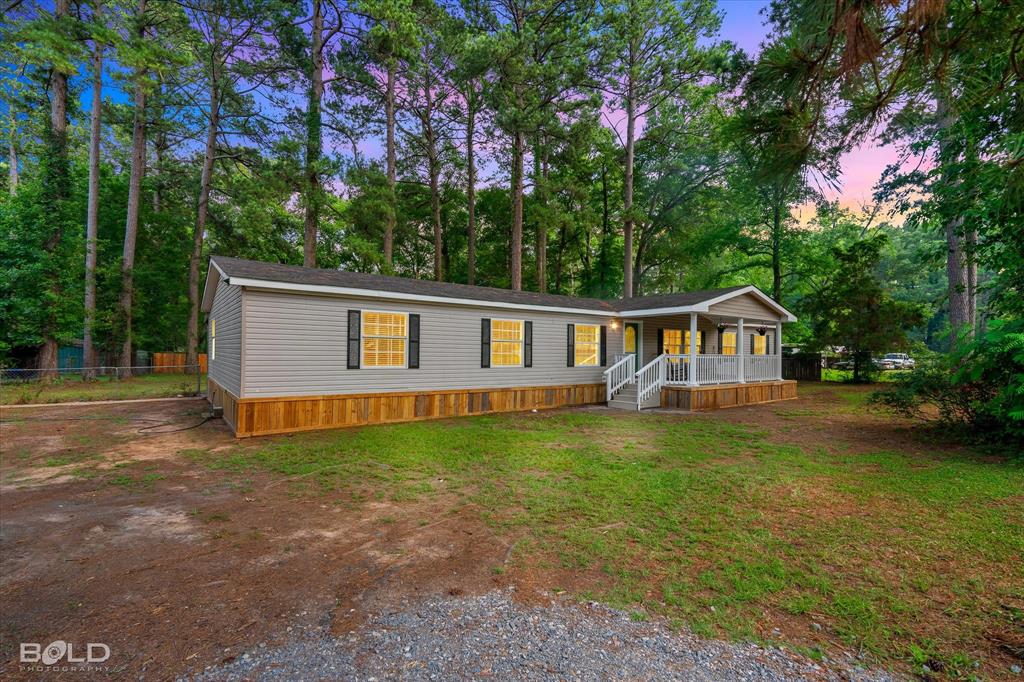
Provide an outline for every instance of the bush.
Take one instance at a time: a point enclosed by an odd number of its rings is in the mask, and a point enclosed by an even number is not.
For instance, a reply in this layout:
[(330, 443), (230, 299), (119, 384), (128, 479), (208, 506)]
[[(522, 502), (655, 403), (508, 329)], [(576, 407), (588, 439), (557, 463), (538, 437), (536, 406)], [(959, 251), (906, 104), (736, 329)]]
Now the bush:
[(899, 377), (892, 387), (873, 393), (872, 402), (888, 407), (905, 416), (935, 421), (947, 426), (966, 427), (976, 436), (1003, 441), (1024, 442), (1024, 320), (993, 321), (983, 335), (942, 359), (922, 365), (915, 371)]

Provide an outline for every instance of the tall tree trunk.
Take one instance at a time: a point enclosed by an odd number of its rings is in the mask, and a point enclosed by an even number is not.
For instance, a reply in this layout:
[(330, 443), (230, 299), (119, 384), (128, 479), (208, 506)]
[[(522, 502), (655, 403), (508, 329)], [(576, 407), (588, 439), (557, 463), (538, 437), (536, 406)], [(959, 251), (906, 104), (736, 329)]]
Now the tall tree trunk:
[(467, 107), (466, 148), (467, 174), (467, 211), (468, 215), (467, 230), (467, 282), (471, 285), (475, 284), (476, 254), (475, 190), (476, 176), (474, 145), (476, 108), (475, 99), (475, 81), (470, 81), (468, 89)]
[(157, 128), (153, 145), (154, 157), (151, 173), (153, 188), (153, 213), (159, 213), (163, 206), (163, 194), (164, 186), (163, 169), (165, 154), (169, 147), (166, 131), (163, 124), (164, 114), (164, 95), (162, 77), (157, 87), (157, 93), (155, 99), (155, 106), (151, 107), (153, 111), (153, 119), (156, 124)]
[(537, 175), (536, 188), (540, 205), (544, 209), (539, 212), (539, 218), (536, 222), (536, 250), (537, 286), (539, 292), (546, 293), (547, 289), (546, 269), (547, 265), (547, 230), (546, 221), (548, 217), (546, 208), (548, 203), (547, 186), (549, 170), (548, 165), (548, 156), (546, 140), (541, 135), (538, 147), (536, 164), (540, 171)]
[(389, 209), (386, 219), (384, 239), (384, 251), (385, 267), (387, 271), (391, 271), (393, 263), (393, 243), (396, 218), (397, 200), (395, 196), (396, 182), (396, 159), (395, 136), (396, 119), (395, 112), (395, 67), (393, 58), (388, 60), (386, 79), (385, 107), (386, 129), (386, 168), (389, 197)]
[[(93, 66), (93, 79), (90, 130), (88, 194), (87, 208), (84, 308), (83, 341), (83, 366), (87, 368), (84, 375), (84, 379), (94, 379), (96, 360), (93, 338), (96, 308), (96, 279), (100, 151), (101, 120), (102, 110), (102, 77), (103, 45), (97, 39), (94, 43)], [(100, 18), (102, 4), (98, 1), (95, 9), (96, 19)]]
[(624, 298), (631, 298), (634, 294), (633, 269), (633, 243), (634, 221), (632, 212), (633, 208), (634, 163), (635, 153), (635, 130), (636, 124), (635, 105), (632, 79), (627, 88), (626, 107), (626, 129), (624, 183), (624, 281), (623, 294)]
[[(53, 219), (54, 228), (44, 244), (44, 248), (51, 260), (47, 273), (49, 294), (53, 302), (61, 299), (58, 265), (55, 261), (55, 256), (62, 239), (62, 203), (67, 198), (68, 188), (67, 122), (68, 75), (53, 67), (50, 80), (51, 96), (50, 126), (44, 179), (47, 202), (51, 204), (48, 208)], [(44, 372), (44, 378), (56, 378), (58, 346), (56, 338), (57, 326), (56, 312), (51, 304), (41, 329), (43, 341), (37, 356), (37, 367)], [(69, 0), (55, 0), (53, 15), (58, 22), (65, 20), (69, 13)]]
[(601, 179), (602, 187), (602, 237), (600, 246), (599, 267), (599, 280), (602, 297), (608, 296), (607, 274), (608, 264), (608, 249), (610, 245), (610, 226), (609, 203), (609, 194), (607, 178), (607, 165), (602, 163)]
[(524, 180), (523, 176), (524, 154), (524, 135), (520, 130), (516, 130), (513, 134), (512, 165), (512, 211), (510, 263), (511, 289), (518, 291), (522, 290), (522, 256)]
[(310, 89), (307, 115), (306, 166), (306, 195), (304, 217), (304, 266), (312, 268), (317, 267), (316, 256), (320, 199), (320, 182), (318, 166), (321, 154), (322, 141), (321, 122), (321, 101), (323, 93), (323, 16), (321, 0), (313, 0), (313, 15)]
[(186, 364), (190, 366), (198, 365), (198, 338), (200, 295), (199, 287), (200, 267), (208, 213), (219, 123), (220, 92), (216, 74), (216, 61), (212, 66), (213, 70), (210, 87), (210, 111), (204, 157), (193, 237), (193, 246), (189, 264), (189, 290), (190, 312), (187, 329)]
[(441, 206), (439, 184), (440, 166), (438, 158), (437, 142), (435, 138), (432, 119), (433, 106), (432, 82), (428, 75), (424, 82), (423, 94), (425, 106), (424, 113), (424, 130), (427, 146), (429, 185), (431, 198), (434, 256), (434, 277), (436, 281), (443, 281), (443, 264), (442, 259), (443, 253), (441, 211)]
[[(970, 230), (965, 234), (963, 216), (956, 216), (947, 221), (945, 227), (947, 247), (947, 268), (949, 315), (951, 331), (951, 342), (954, 347), (962, 340), (969, 340), (973, 335), (975, 311), (974, 294), (972, 283), (971, 264), (972, 257), (965, 245), (969, 238)], [(936, 98), (936, 110), (939, 126), (939, 135), (940, 157), (944, 158), (948, 157), (949, 135), (955, 121), (955, 114), (949, 108), (941, 77)], [(953, 183), (957, 180), (944, 172), (944, 182)]]
[(782, 209), (780, 205), (783, 197), (777, 196), (773, 208), (773, 218), (771, 242), (772, 258), (773, 284), (773, 297), (776, 301), (781, 303), (782, 295), (781, 256), (782, 222)]
[[(119, 365), (128, 368), (133, 365), (132, 358), (133, 339), (132, 324), (134, 261), (138, 228), (138, 222), (141, 200), (141, 186), (146, 164), (146, 110), (146, 97), (144, 87), (145, 72), (140, 69), (135, 75), (133, 131), (130, 175), (128, 193), (126, 222), (122, 261), (122, 278), (119, 304), (120, 314), (123, 326), (123, 343), (120, 356)], [(139, 26), (140, 35), (145, 35), (145, 27), (142, 18), (145, 13), (147, 0), (140, 0), (138, 6)], [(124, 376), (130, 376), (132, 371), (126, 368)]]
[(9, 186), (9, 193), (12, 197), (16, 195), (19, 178), (17, 136), (17, 121), (13, 103), (9, 107), (10, 129), (9, 128), (8, 146)]

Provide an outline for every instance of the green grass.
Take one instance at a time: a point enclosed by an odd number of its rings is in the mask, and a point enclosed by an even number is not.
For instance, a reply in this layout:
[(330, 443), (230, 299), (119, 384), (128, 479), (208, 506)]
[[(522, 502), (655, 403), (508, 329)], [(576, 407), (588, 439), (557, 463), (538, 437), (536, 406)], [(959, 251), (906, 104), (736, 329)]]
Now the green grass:
[[(852, 381), (853, 375), (853, 370), (827, 369), (822, 369), (822, 381), (831, 382), (848, 382)], [(893, 382), (901, 375), (908, 373), (913, 370), (889, 370), (877, 372), (874, 376), (873, 380), (880, 383)]]
[[(958, 453), (909, 454), (882, 448), (863, 454), (783, 442), (766, 443), (759, 429), (709, 417), (674, 419), (642, 414), (632, 418), (578, 412), (552, 415), (500, 416), (366, 428), (271, 439), (226, 453), (190, 452), (185, 454), (213, 468), (237, 472), (264, 470), (284, 477), (288, 485), (317, 495), (345, 491), (358, 500), (390, 499), (398, 505), (443, 494), (472, 505), (495, 531), (517, 542), (516, 561), (600, 575), (599, 586), (589, 595), (637, 613), (661, 614), (705, 634), (759, 639), (766, 613), (804, 618), (809, 639), (811, 622), (821, 623), (831, 637), (881, 660), (901, 660), (912, 666), (923, 655), (950, 671), (966, 665), (983, 645), (984, 633), (1010, 626), (998, 620), (998, 605), (1024, 600), (1024, 462)], [(853, 409), (858, 397), (830, 409)]]
[[(4, 383), (0, 388), (0, 404), (6, 405), (36, 403), (51, 403), (167, 397), (194, 393), (196, 389), (196, 375), (166, 374), (151, 374), (122, 380), (103, 377), (87, 382), (78, 377), (66, 377), (54, 382)], [(201, 377), (201, 390), (206, 391), (206, 375)]]

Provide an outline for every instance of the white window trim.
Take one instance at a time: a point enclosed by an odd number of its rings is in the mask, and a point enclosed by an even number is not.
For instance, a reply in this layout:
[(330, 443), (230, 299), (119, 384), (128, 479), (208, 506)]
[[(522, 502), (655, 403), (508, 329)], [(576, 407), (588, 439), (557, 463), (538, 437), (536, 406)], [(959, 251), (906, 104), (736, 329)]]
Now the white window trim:
[(216, 353), (216, 318), (210, 318), (210, 332), (209, 355), (209, 360), (214, 362)]
[[(505, 318), (490, 318), (490, 346), (489, 350), (490, 368), (495, 369), (521, 368), (525, 367), (525, 319)], [(518, 364), (504, 364), (496, 365), (494, 361), (494, 350), (495, 346), (494, 329), (494, 323), (497, 322), (518, 322), (520, 326), (520, 337), (518, 342), (520, 347), (520, 351), (519, 356), (520, 360)], [(499, 343), (511, 343), (510, 341), (499, 341)]]
[[(601, 362), (600, 353), (601, 355), (600, 330), (602, 325), (598, 324), (583, 323), (574, 325), (574, 338), (573, 353), (574, 367), (582, 367), (589, 368), (601, 366)], [(579, 340), (579, 331), (581, 327), (592, 327), (596, 329), (597, 333), (595, 360), (594, 364), (579, 364), (576, 360), (576, 355), (580, 345)]]
[[(387, 310), (372, 310), (364, 309), (360, 311), (360, 366), (362, 369), (375, 370), (387, 370), (408, 369), (409, 341), (409, 313), (399, 311)], [(373, 313), (395, 315), (403, 315), (405, 318), (405, 328), (406, 332), (404, 337), (382, 336), (373, 336), (370, 338), (403, 338), (405, 342), (403, 349), (403, 364), (382, 366), (376, 365), (368, 367), (365, 361), (365, 343), (367, 336), (365, 332), (366, 317), (365, 313)]]

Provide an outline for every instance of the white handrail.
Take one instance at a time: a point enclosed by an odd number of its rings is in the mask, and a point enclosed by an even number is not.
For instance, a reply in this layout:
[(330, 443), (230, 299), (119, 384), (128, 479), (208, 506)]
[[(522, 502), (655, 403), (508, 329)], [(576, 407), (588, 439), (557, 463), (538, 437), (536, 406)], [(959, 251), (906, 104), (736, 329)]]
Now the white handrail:
[(643, 403), (661, 389), (665, 382), (665, 364), (666, 354), (661, 354), (636, 373), (636, 377), (638, 401), (638, 405), (643, 405)]
[(744, 376), (747, 381), (763, 381), (776, 379), (780, 374), (777, 367), (776, 355), (749, 355), (745, 357)]
[(609, 368), (603, 372), (606, 382), (606, 400), (611, 401), (615, 392), (624, 385), (633, 380), (635, 369), (635, 355), (631, 354), (627, 354), (618, 360)]

